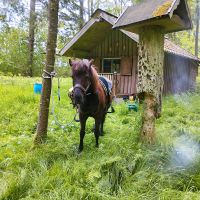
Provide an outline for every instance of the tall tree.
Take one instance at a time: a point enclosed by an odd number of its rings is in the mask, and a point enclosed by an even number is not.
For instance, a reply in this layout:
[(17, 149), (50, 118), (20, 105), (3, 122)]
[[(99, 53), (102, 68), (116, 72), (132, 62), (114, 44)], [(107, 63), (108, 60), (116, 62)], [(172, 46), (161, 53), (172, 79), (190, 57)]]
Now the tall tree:
[(79, 15), (80, 17), (78, 23), (79, 21), (79, 30), (81, 30), (82, 26), (83, 28), (84, 22), (84, 0), (79, 0)]
[(87, 13), (87, 11), (85, 11), (84, 4), (84, 0), (73, 0), (75, 1), (69, 0), (61, 0), (60, 3), (61, 3), (61, 7), (59, 15), (60, 23), (64, 24), (64, 31), (63, 31), (66, 36), (71, 37), (82, 28), (85, 22), (85, 13)]
[[(12, 22), (14, 21), (16, 26), (19, 23), (23, 17), (25, 13), (25, 6), (23, 1), (17, 0), (2, 0), (3, 6), (4, 4), (3, 8), (5, 13), (3, 14), (7, 15), (4, 17), (6, 17), (6, 21), (8, 22)], [(21, 16), (17, 18), (17, 21), (15, 16), (18, 16), (16, 15)]]
[(200, 18), (199, 20), (200, 16), (199, 5), (199, 0), (196, 0), (196, 27), (195, 42), (195, 54), (198, 58), (199, 44), (199, 22)]
[(94, 1), (92, 0), (87, 0), (87, 4), (88, 8), (87, 9), (88, 19), (90, 19), (90, 16), (93, 14), (94, 10)]
[(48, 9), (49, 22), (48, 29), (48, 37), (47, 42), (46, 57), (45, 70), (45, 74), (46, 78), (43, 78), (43, 85), (40, 103), (40, 109), (38, 122), (36, 135), (33, 143), (37, 144), (43, 142), (47, 136), (48, 119), (49, 113), (49, 107), (51, 92), (52, 80), (49, 75), (50, 73), (54, 71), (55, 55), (57, 41), (58, 23), (59, 0), (49, 0)]
[(92, 0), (90, 0), (91, 2), (90, 12), (91, 14), (92, 15), (94, 11), (94, 1)]
[(35, 31), (36, 12), (35, 11), (36, 0), (30, 0), (30, 9), (29, 26), (29, 45), (28, 43), (29, 50), (28, 67), (28, 75), (32, 77), (33, 75), (33, 64), (34, 48)]

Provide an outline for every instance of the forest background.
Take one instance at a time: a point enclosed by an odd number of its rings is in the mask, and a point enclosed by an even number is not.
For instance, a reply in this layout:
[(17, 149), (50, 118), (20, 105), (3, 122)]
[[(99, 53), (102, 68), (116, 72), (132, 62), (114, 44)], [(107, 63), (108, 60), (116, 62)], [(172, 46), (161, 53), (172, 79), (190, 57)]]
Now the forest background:
[[(2, 0), (0, 4), (0, 75), (17, 76), (40, 76), (42, 71), (45, 58), (47, 36), (48, 22), (47, 10), (48, 10), (48, 0)], [(117, 16), (119, 16), (127, 6), (133, 5), (141, 2), (143, 0), (61, 0), (60, 2), (57, 53), (64, 45), (67, 42), (80, 30), (89, 19), (92, 13), (98, 8), (105, 10)], [(167, 36), (173, 41), (192, 53), (198, 56), (199, 52), (199, 6), (199, 0), (188, 0), (193, 24), (193, 28), (192, 30), (169, 34)], [(70, 69), (67, 63), (67, 57), (61, 57), (57, 54), (55, 66), (57, 73), (62, 76), (70, 76)]]

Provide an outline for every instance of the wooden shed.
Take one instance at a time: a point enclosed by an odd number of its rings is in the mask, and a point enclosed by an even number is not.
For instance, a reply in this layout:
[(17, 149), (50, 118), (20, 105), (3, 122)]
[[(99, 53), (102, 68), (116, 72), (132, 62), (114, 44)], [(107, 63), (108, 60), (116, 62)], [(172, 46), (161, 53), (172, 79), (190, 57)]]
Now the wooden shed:
[[(99, 74), (106, 76), (111, 80), (117, 79), (116, 94), (119, 96), (135, 94), (137, 93), (136, 89), (137, 77), (137, 68), (138, 50), (137, 46), (139, 38), (137, 34), (121, 29), (117, 30), (113, 29), (113, 25), (117, 22), (118, 18), (111, 14), (100, 9), (97, 9), (91, 17), (91, 18), (79, 32), (61, 49), (60, 54), (64, 56), (79, 58), (93, 58)], [(164, 52), (165, 50), (164, 73), (164, 94), (184, 92), (192, 89), (195, 87), (196, 79), (198, 72), (199, 59), (179, 46), (175, 44), (166, 38), (165, 37)]]

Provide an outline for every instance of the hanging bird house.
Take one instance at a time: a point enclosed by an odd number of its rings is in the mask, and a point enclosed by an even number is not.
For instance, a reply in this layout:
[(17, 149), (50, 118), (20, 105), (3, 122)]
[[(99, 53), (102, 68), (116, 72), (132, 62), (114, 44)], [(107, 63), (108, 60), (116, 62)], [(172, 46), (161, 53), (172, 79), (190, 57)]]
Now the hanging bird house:
[(163, 89), (163, 76), (164, 54), (164, 34), (188, 29), (191, 29), (192, 27), (188, 6), (186, 0), (149, 0), (135, 6), (128, 7), (122, 15), (118, 19), (113, 27), (113, 28), (117, 28), (124, 29), (131, 32), (139, 33), (138, 58), (138, 70), (137, 93), (144, 96), (144, 104), (142, 124), (141, 133), (141, 137), (145, 142), (149, 143), (153, 143), (155, 139), (155, 119), (161, 116), (162, 95)]

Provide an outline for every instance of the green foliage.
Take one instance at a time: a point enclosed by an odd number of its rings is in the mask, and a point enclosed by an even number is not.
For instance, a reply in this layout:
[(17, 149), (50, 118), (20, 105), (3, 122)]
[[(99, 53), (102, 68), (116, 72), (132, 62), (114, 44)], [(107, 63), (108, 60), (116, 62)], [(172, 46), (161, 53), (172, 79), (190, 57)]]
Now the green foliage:
[[(0, 41), (1, 45), (0, 52), (0, 71), (6, 75), (10, 76), (11, 75), (23, 75), (23, 76), (27, 75), (28, 69), (27, 65), (28, 59), (28, 46), (27, 35), (26, 31), (23, 30), (19, 28), (12, 28), (6, 27), (0, 31)], [(42, 44), (43, 42), (40, 37), (40, 39), (37, 43), (37, 48), (35, 49), (34, 60), (34, 72), (33, 70), (34, 75), (39, 75), (41, 74), (41, 70), (43, 66), (42, 62), (44, 61), (44, 57)]]
[(53, 92), (55, 108), (55, 113), (61, 124), (70, 123), (70, 126), (59, 126), (50, 109), (50, 114), (48, 134), (48, 139), (46, 143), (37, 148), (32, 149), (32, 139), (35, 132), (38, 114), (39, 99), (39, 95), (33, 94), (33, 84), (41, 79), (36, 79), (17, 77), (10, 78), (1, 76), (0, 79), (0, 105), (1, 109), (0, 122), (0, 200), (11, 200), (22, 199), (27, 200), (38, 199), (40, 200), (45, 199), (95, 199), (93, 200), (102, 199), (119, 199), (124, 200), (132, 199), (136, 200), (146, 199), (150, 200), (157, 199), (165, 200), (178, 199), (192, 199), (196, 200), (200, 198), (200, 169), (199, 156), (198, 154), (188, 167), (180, 166), (173, 166), (172, 161), (175, 144), (180, 138), (185, 137), (198, 142), (200, 141), (200, 131), (199, 127), (200, 121), (200, 93), (194, 93), (165, 97), (164, 101), (162, 117), (157, 121), (156, 128), (157, 141), (155, 145), (151, 146), (142, 145), (139, 141), (138, 137), (141, 120), (141, 112), (129, 112), (125, 103), (114, 105), (116, 110), (115, 114), (108, 114), (105, 124), (105, 136), (100, 138), (100, 145), (98, 149), (95, 148), (95, 139), (92, 130), (94, 121), (90, 118), (87, 124), (86, 134), (84, 142), (85, 146), (84, 151), (78, 155), (79, 131), (79, 124), (72, 121), (75, 113), (69, 100), (66, 93), (71, 86), (71, 79), (61, 79), (61, 102), (57, 101), (57, 80), (55, 79), (53, 83)]
[(26, 37), (26, 33), (23, 31), (19, 29), (15, 28), (9, 29), (11, 28), (5, 28), (5, 29), (1, 31), (0, 36), (1, 49), (0, 50), (0, 70), (5, 73), (11, 73), (14, 75), (21, 74), (25, 74), (26, 72), (26, 60), (23, 58), (26, 57), (27, 51)]
[[(4, 0), (4, 2), (7, 7), (6, 12), (7, 17), (4, 21), (0, 20), (0, 41), (1, 45), (0, 52), (0, 72), (1, 74), (10, 76), (19, 74), (27, 77), (28, 67), (27, 65), (28, 61), (28, 13), (28, 8), (26, 2), (17, 0)], [(105, 1), (95, 0), (88, 0), (84, 2), (83, 6), (81, 6), (81, 0), (72, 1), (68, 0), (61, 0), (60, 2), (59, 25), (57, 50), (60, 50), (78, 31), (82, 27), (83, 23), (89, 19), (91, 14), (98, 8), (101, 8), (117, 16), (119, 16), (126, 6), (143, 2), (143, 0), (114, 0), (116, 1), (109, 0)], [(47, 34), (48, 23), (47, 10), (48, 0), (41, 0), (37, 2), (36, 14), (37, 12), (35, 32), (35, 42), (33, 72), (33, 76), (40, 76), (42, 72), (45, 57)], [(196, 14), (196, 1), (188, 0), (191, 13), (194, 29), (187, 31), (169, 34), (168, 35), (170, 39), (192, 53), (194, 54)], [(65, 68), (66, 62), (66, 58), (57, 58), (58, 61), (55, 66), (58, 67), (58, 73), (62, 76), (70, 76), (69, 68)], [(83, 12), (83, 17), (79, 14)]]

